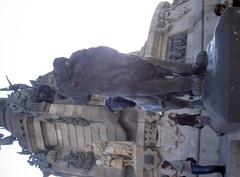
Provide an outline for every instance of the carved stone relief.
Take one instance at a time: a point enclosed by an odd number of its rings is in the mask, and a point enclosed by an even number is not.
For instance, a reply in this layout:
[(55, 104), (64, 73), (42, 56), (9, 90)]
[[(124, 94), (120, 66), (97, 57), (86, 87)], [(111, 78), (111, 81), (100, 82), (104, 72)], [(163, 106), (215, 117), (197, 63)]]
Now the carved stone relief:
[(185, 141), (185, 137), (176, 125), (173, 124), (169, 121), (164, 121), (164, 122), (162, 125), (158, 126), (158, 135), (157, 146), (160, 147), (161, 151), (167, 152), (171, 152), (175, 150)]
[(187, 39), (187, 32), (183, 32), (175, 35), (168, 38), (167, 53), (167, 60), (180, 63), (184, 63), (186, 58)]
[(94, 164), (95, 158), (93, 154), (93, 152), (79, 152), (75, 153), (71, 152), (69, 154), (63, 157), (64, 158), (62, 159), (68, 163), (68, 167), (72, 167), (79, 168), (83, 169), (90, 170), (92, 165)]
[(150, 122), (146, 122), (145, 124), (144, 133), (144, 146), (147, 147), (154, 147), (156, 145), (157, 131), (156, 123), (154, 122), (148, 123)]
[(160, 160), (158, 154), (158, 152), (154, 151), (150, 150), (152, 149), (147, 149), (144, 153), (144, 168), (147, 170), (151, 170), (157, 167), (158, 164)]
[(171, 12), (170, 11), (171, 7), (170, 3), (167, 2), (163, 2), (161, 8), (160, 12), (158, 16), (158, 19), (156, 31), (162, 34), (168, 31), (169, 29), (169, 17)]
[(88, 126), (92, 123), (102, 123), (100, 122), (94, 121), (90, 121), (84, 118), (80, 117), (73, 117), (57, 116), (51, 116), (51, 117), (46, 119), (46, 121), (51, 122), (49, 123), (54, 123), (58, 122), (59, 123), (63, 123), (75, 125), (82, 126)]

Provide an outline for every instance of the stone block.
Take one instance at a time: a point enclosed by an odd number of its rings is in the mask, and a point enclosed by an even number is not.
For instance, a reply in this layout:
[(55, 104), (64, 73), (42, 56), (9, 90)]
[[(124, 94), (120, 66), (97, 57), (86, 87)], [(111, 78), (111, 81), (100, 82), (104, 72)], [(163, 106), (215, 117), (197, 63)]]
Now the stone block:
[(81, 150), (85, 149), (85, 139), (84, 135), (83, 128), (82, 126), (76, 126), (77, 140), (79, 149)]
[(123, 129), (116, 127), (116, 140), (119, 141), (126, 141), (127, 139), (126, 134), (123, 130)]
[(140, 146), (144, 146), (144, 131), (145, 123), (138, 123), (137, 135), (135, 136), (137, 136), (136, 139), (136, 144)]
[(227, 170), (226, 176), (237, 177), (239, 177), (240, 173), (240, 168), (239, 170), (240, 162), (240, 150), (239, 141), (235, 140), (230, 142), (230, 151), (228, 155), (227, 156), (227, 162), (226, 166)]
[(69, 104), (64, 114), (66, 116), (72, 116), (74, 111), (74, 106), (70, 105)]
[(34, 119), (33, 124), (35, 132), (36, 140), (38, 149), (45, 150), (45, 145), (43, 136), (42, 132), (41, 123), (39, 120)]
[(52, 146), (56, 146), (58, 145), (57, 136), (55, 125), (56, 124), (49, 123), (45, 123), (46, 130), (45, 134), (46, 132), (48, 143), (49, 143), (48, 145)]
[(134, 158), (134, 167), (135, 171), (138, 171), (142, 173), (141, 171), (143, 170), (144, 164), (144, 160), (143, 162), (144, 156), (144, 148), (141, 146), (135, 146), (134, 149), (134, 153), (135, 151), (134, 155), (133, 160)]
[(100, 140), (99, 131), (99, 129), (97, 125), (92, 124), (90, 125), (91, 129), (92, 139), (93, 142), (98, 141)]
[(59, 147), (63, 147), (63, 138), (61, 128), (61, 124), (60, 123), (56, 123), (56, 129), (57, 135), (58, 145)]
[(116, 131), (115, 127), (108, 127), (107, 130), (108, 136), (108, 140), (111, 141), (115, 141), (116, 139)]
[(93, 141), (92, 140), (91, 127), (89, 126), (83, 126), (84, 138), (86, 146), (87, 145), (92, 145)]
[(99, 129), (100, 139), (104, 141), (108, 141), (108, 138), (107, 129), (104, 125), (100, 124), (99, 127)]
[(68, 125), (69, 135), (70, 143), (70, 147), (71, 145), (72, 150), (76, 152), (79, 148), (78, 149), (77, 137), (76, 130), (74, 125)]
[(63, 123), (61, 123), (60, 126), (61, 126), (61, 130), (62, 134), (63, 142), (65, 148), (70, 148), (70, 138), (69, 140), (70, 136), (69, 138), (69, 133), (67, 124)]
[(209, 58), (209, 62), (206, 74), (206, 81), (205, 81), (203, 98), (205, 107), (214, 121), (215, 125), (219, 129), (223, 132), (227, 132), (237, 130), (239, 130), (240, 122), (240, 111), (239, 107), (240, 103), (240, 78), (239, 80), (240, 72), (239, 68), (240, 64), (239, 56), (240, 44), (240, 27), (238, 21), (240, 17), (239, 10), (238, 8), (228, 8), (224, 13), (219, 20), (215, 30), (214, 46), (213, 44), (211, 49), (210, 47), (208, 52)]

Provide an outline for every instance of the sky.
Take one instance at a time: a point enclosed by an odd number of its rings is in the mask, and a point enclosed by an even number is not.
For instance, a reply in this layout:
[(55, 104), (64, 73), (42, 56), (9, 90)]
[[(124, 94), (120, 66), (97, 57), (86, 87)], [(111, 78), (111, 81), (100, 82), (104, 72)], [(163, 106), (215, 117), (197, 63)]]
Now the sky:
[[(53, 60), (58, 57), (69, 57), (74, 51), (86, 48), (100, 46), (108, 46), (124, 53), (140, 50), (147, 39), (149, 28), (154, 11), (161, 0), (20, 0), (0, 0), (0, 88), (8, 86), (5, 76), (7, 75), (12, 83), (21, 83), (30, 84), (29, 81), (35, 79), (40, 75), (47, 73), (53, 69), (52, 64)], [(16, 154), (20, 149), (16, 142), (15, 145), (4, 147), (0, 151), (0, 177), (42, 177), (41, 172), (37, 169), (28, 165), (26, 156)], [(7, 95), (1, 91), (0, 96)]]

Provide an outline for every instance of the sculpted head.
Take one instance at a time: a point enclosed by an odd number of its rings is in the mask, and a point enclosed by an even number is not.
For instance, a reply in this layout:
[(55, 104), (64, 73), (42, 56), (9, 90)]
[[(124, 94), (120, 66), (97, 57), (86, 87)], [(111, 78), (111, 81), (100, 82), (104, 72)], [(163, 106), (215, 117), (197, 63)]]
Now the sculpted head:
[(220, 4), (216, 4), (214, 9), (214, 13), (218, 16), (221, 16), (226, 8), (226, 5)]
[(159, 5), (161, 9), (168, 9), (172, 6), (171, 5), (168, 1), (163, 1), (162, 3), (161, 1)]
[(169, 119), (175, 121), (177, 119), (178, 115), (177, 113), (171, 112), (173, 113), (169, 113), (168, 116)]

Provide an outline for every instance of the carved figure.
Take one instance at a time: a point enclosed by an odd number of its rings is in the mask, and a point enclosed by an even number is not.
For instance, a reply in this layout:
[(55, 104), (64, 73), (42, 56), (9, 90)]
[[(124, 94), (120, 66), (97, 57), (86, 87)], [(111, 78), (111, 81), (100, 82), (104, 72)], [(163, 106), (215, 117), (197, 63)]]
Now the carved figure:
[(121, 157), (121, 156), (113, 158), (114, 157), (109, 156), (105, 156), (104, 158), (100, 160), (96, 160), (96, 164), (100, 166), (110, 167), (120, 169), (122, 170), (125, 166), (132, 165), (133, 165), (133, 160), (128, 159), (124, 159), (124, 157)]
[[(199, 59), (202, 61), (197, 61), (194, 65), (190, 64), (181, 64), (165, 61), (161, 61), (161, 65), (154, 65), (150, 62), (146, 60), (143, 60), (139, 57), (121, 53), (113, 49), (106, 47), (98, 47), (96, 48), (85, 49), (76, 52), (71, 55), (70, 59), (64, 58), (58, 58), (54, 60), (54, 76), (56, 81), (57, 91), (62, 95), (66, 97), (73, 97), (85, 95), (92, 95), (97, 94), (107, 96), (119, 96), (123, 97), (140, 96), (152, 96), (170, 93), (192, 91), (192, 79), (191, 74), (196, 74), (204, 72), (206, 68), (207, 61), (206, 53), (202, 52)], [(173, 76), (176, 74), (181, 75), (178, 77), (169, 78), (166, 76)]]
[(47, 153), (47, 157), (46, 158), (48, 163), (53, 164), (54, 164), (55, 160), (56, 162), (57, 155), (57, 151), (55, 150), (51, 150)]
[(168, 42), (168, 48), (167, 55), (168, 55), (167, 59), (171, 61), (174, 61), (180, 63), (184, 63), (186, 56), (187, 38), (187, 33), (182, 33), (169, 37)]
[(172, 5), (168, 2), (162, 2), (158, 5), (160, 5), (160, 9), (158, 17), (158, 21), (156, 31), (161, 34), (164, 34), (165, 33), (170, 29), (171, 25), (169, 23), (169, 17), (171, 6)]
[(10, 87), (1, 88), (0, 91), (12, 91), (16, 92), (21, 89), (25, 89), (31, 87), (24, 84), (15, 84), (13, 85), (8, 86)]
[(9, 87), (3, 88), (0, 89), (0, 91), (12, 91), (17, 92), (19, 90), (29, 88), (31, 87), (25, 84), (12, 84), (6, 75), (6, 78), (9, 84)]
[(36, 84), (32, 87), (29, 87), (23, 88), (11, 93), (6, 100), (6, 101), (15, 115), (19, 114), (23, 114), (36, 117), (40, 114), (37, 112), (41, 112), (41, 110), (31, 110), (33, 104), (38, 104), (46, 102), (48, 103), (52, 103), (54, 99), (55, 92), (47, 85), (42, 85)]
[(88, 126), (92, 123), (97, 123), (97, 121), (90, 121), (81, 117), (69, 117), (59, 116), (56, 116), (48, 118), (45, 120), (51, 123), (55, 123), (56, 122), (69, 124), (76, 125), (84, 126)]
[(69, 155), (65, 156), (64, 156), (63, 160), (67, 162), (68, 164), (68, 166), (72, 166), (78, 168), (80, 168), (88, 170), (90, 169), (94, 161), (94, 159), (93, 152), (80, 152), (74, 153), (71, 151)]
[(48, 164), (46, 152), (37, 152), (39, 153), (34, 153), (29, 156), (28, 162), (31, 166), (35, 165), (33, 166), (40, 168), (43, 174), (43, 177), (47, 177), (51, 175), (52, 174), (51, 165), (49, 162)]
[(112, 156), (121, 156), (129, 158), (132, 158), (133, 152), (133, 144), (131, 142), (125, 141), (118, 141), (120, 142), (114, 141), (110, 141), (108, 142), (104, 141), (100, 141), (98, 142), (94, 142), (93, 145), (93, 150), (96, 155), (103, 156), (111, 155)]
[(31, 165), (33, 165), (40, 168), (46, 168), (50, 167), (50, 165), (47, 161), (47, 157), (45, 152), (41, 152), (37, 153), (34, 153), (29, 156), (28, 164), (29, 163)]
[(94, 142), (93, 145), (93, 151), (96, 155), (100, 157), (100, 159), (96, 160), (96, 164), (98, 165), (102, 165), (106, 167), (110, 167), (119, 169), (123, 169), (125, 165), (126, 166), (129, 165), (133, 165), (133, 145), (131, 142), (123, 141), (118, 142), (112, 141), (108, 142), (102, 141), (98, 141), (100, 142)]

